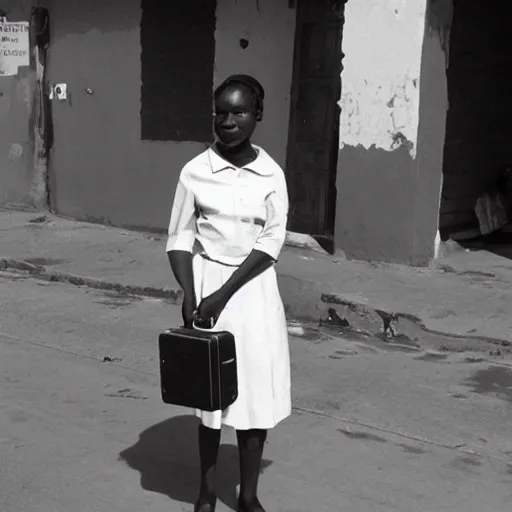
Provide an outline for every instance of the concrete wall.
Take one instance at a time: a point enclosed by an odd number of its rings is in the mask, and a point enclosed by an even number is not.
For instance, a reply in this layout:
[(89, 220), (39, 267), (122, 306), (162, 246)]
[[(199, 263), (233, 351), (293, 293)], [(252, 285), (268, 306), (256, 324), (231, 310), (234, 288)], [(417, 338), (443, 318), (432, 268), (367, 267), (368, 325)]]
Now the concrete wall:
[(443, 166), (448, 104), (448, 87), (446, 71), (448, 65), (449, 55), (450, 32), (453, 16), (453, 0), (430, 0), (427, 11), (426, 27), (422, 58), (420, 89), (420, 108), (417, 161), (418, 167), (418, 176), (415, 199), (412, 261), (419, 263), (426, 263), (434, 257), (436, 251), (435, 242), (438, 229), (443, 178)]
[[(53, 119), (55, 138), (50, 167), (50, 194), (52, 203), (58, 213), (77, 218), (131, 227), (160, 229), (166, 227), (179, 172), (186, 161), (205, 148), (205, 144), (193, 142), (156, 142), (140, 140), (140, 102), (141, 68), (140, 26), (141, 14), (139, 0), (126, 0), (121, 10), (117, 0), (90, 3), (86, 8), (82, 0), (49, 0), (53, 27), (48, 78), (54, 83), (67, 82), (71, 97), (70, 102), (53, 102)], [(244, 3), (231, 0), (217, 0), (215, 83), (232, 73), (253, 73), (264, 85), (268, 95), (264, 122), (258, 131), (256, 142), (261, 143), (284, 166), (288, 127), (289, 104), (288, 98), (291, 82), (295, 10), (288, 9), (286, 1), (277, 3), (272, 0)], [(249, 40), (249, 47), (244, 51), (239, 44), (240, 37)], [(86, 89), (92, 89), (93, 95), (86, 94)]]
[(342, 79), (340, 146), (337, 182), (338, 197), (337, 201), (335, 243), (351, 258), (380, 260), (413, 264), (424, 264), (433, 256), (441, 177), (441, 160), (446, 108), (446, 86), (444, 78), (445, 55), (439, 48), (441, 35), (436, 27), (430, 27), (430, 0), (359, 0), (347, 3), (343, 45), (345, 55)]
[[(33, 168), (33, 134), (30, 121), (33, 90), (34, 74), (31, 68), (27, 66), (18, 69), (17, 75), (9, 76), (0, 76), (0, 207), (33, 207), (33, 201), (31, 195), (34, 181)], [(0, 5), (0, 9), (6, 11), (8, 21), (29, 21), (32, 4), (32, 0), (3, 0)]]
[[(167, 224), (177, 178), (184, 163), (205, 148), (203, 144), (141, 141), (140, 104), (141, 87), (140, 38), (141, 9), (139, 0), (126, 0), (122, 5), (116, 0), (89, 3), (85, 6), (83, 0), (55, 0), (48, 2), (52, 21), (52, 36), (48, 79), (53, 83), (67, 83), (71, 101), (51, 103), (54, 132), (54, 146), (51, 153), (50, 170), (50, 194), (52, 205), (58, 213), (80, 219), (144, 228), (163, 228)], [(92, 89), (93, 95), (87, 94), (86, 89)]]
[[(288, 140), (290, 97), (293, 62), (296, 10), (288, 8), (288, 2), (272, 0), (247, 1), (231, 0), (217, 0), (215, 84), (221, 82), (227, 75), (235, 73), (245, 73), (253, 75), (262, 83), (266, 92), (265, 111), (264, 118), (255, 135), (255, 142), (262, 145), (284, 169), (286, 162), (286, 153)], [(245, 50), (239, 45), (242, 37), (249, 41), (249, 45)]]

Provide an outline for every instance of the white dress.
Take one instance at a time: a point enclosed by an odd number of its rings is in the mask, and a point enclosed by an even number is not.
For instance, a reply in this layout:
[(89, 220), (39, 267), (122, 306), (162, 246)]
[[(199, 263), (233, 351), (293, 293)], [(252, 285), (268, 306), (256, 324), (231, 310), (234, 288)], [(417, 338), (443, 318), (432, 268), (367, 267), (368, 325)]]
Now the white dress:
[[(171, 215), (167, 251), (184, 250), (192, 252), (195, 288), (198, 302), (221, 287), (254, 248), (264, 252), (276, 260), (285, 242), (288, 207), (287, 189), (283, 171), (265, 151), (255, 146), (258, 152), (258, 159), (242, 169), (236, 168), (210, 149), (189, 162), (182, 170), (176, 192)], [(287, 328), (283, 304), (278, 289), (276, 273), (273, 265), (244, 286), (232, 296), (213, 329), (232, 331), (236, 342), (239, 396), (235, 402), (224, 411), (196, 411), (205, 427), (220, 429), (223, 424), (239, 430), (272, 428), (291, 414), (290, 373), (290, 361)]]

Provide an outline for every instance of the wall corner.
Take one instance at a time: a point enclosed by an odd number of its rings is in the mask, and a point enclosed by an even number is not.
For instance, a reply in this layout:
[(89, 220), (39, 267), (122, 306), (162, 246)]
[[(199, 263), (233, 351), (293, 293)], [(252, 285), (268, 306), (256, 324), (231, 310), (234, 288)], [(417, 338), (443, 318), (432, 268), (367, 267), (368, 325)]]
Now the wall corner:
[(435, 256), (438, 233), (439, 215), (443, 176), (443, 161), (448, 105), (448, 91), (446, 70), (448, 65), (451, 22), (453, 17), (453, 0), (429, 0), (427, 5), (421, 67), (417, 163), (418, 177), (415, 198), (413, 244), (413, 258), (418, 264), (427, 265)]

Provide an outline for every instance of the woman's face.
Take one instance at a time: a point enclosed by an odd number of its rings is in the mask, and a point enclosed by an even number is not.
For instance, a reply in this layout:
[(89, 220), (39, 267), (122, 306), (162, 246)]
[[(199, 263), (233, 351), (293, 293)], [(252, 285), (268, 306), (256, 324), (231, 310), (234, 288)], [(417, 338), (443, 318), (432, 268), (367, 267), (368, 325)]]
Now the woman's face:
[(242, 84), (234, 84), (224, 89), (216, 99), (215, 104), (214, 130), (219, 142), (224, 146), (228, 148), (235, 148), (250, 139), (256, 127), (257, 121), (255, 109), (255, 96), (252, 89)]

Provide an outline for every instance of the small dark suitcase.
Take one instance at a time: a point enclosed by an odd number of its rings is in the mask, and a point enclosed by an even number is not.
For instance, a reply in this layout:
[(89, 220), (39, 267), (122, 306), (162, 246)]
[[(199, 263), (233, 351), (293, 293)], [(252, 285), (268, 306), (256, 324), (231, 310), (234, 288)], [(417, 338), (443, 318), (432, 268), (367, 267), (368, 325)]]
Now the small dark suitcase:
[(188, 407), (208, 411), (224, 410), (236, 400), (238, 396), (237, 365), (234, 335), (226, 331), (215, 332), (181, 328), (166, 329), (159, 337), (160, 372), (161, 382), (161, 393), (164, 403)]

